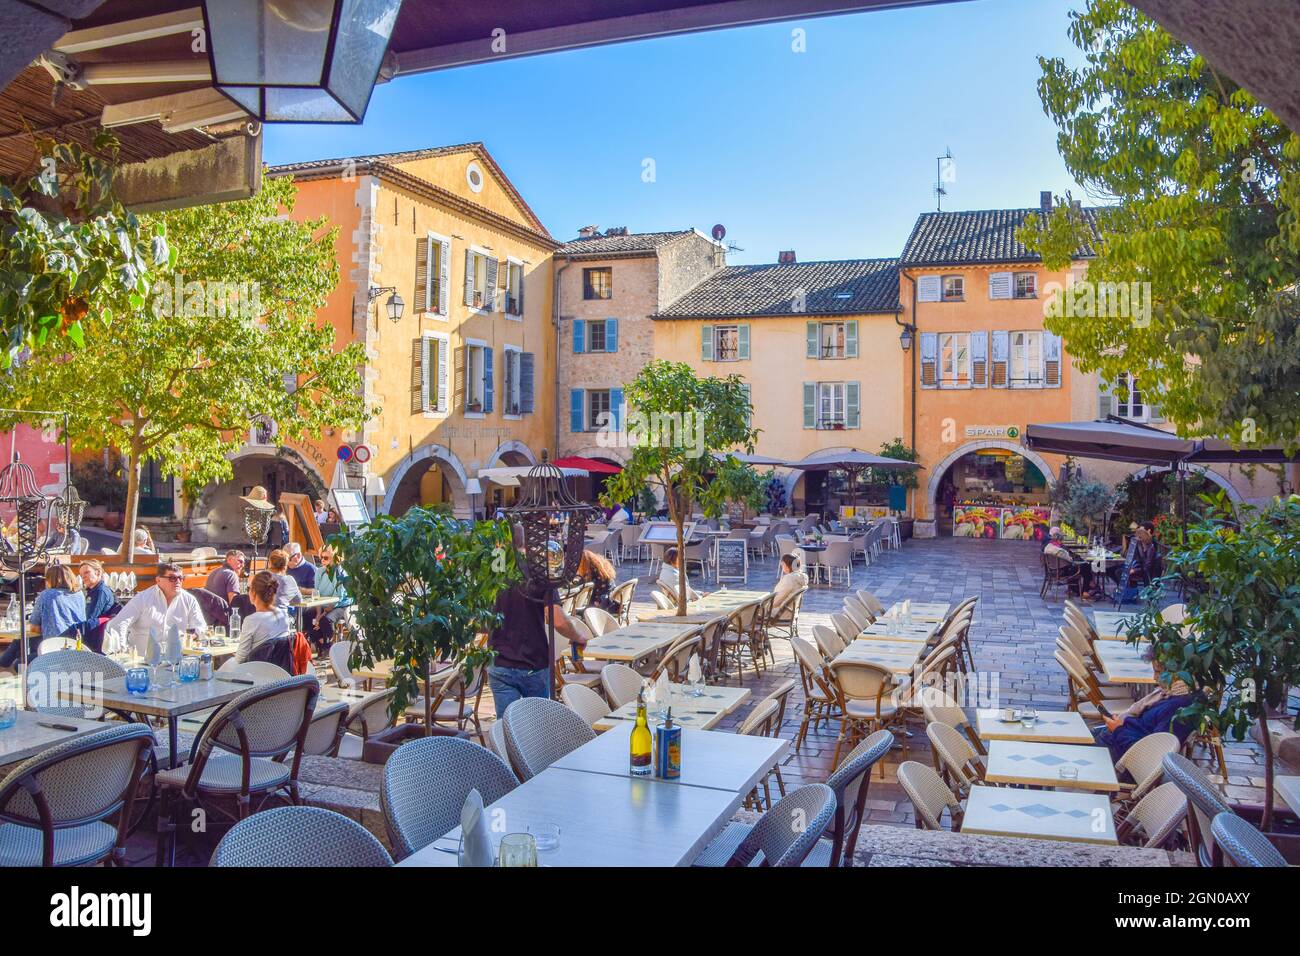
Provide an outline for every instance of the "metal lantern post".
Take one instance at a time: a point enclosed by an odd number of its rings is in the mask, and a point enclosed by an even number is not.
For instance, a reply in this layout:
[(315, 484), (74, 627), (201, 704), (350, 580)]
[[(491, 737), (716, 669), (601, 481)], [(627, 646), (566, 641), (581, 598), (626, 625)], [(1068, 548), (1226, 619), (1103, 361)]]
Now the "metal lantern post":
[(252, 506), (247, 506), (244, 511), (244, 529), (249, 538), (253, 553), (253, 560), (249, 575), (256, 573), (256, 565), (259, 545), (266, 540), (274, 511), (270, 509), (264, 509)]
[(0, 509), (6, 518), (13, 521), (11, 538), (7, 520), (4, 534), (0, 534), (0, 562), (6, 570), (16, 572), (19, 604), (18, 638), (21, 652), (20, 699), (24, 708), (28, 706), (27, 674), (30, 652), (26, 618), (26, 573), (47, 558), (51, 547), (67, 535), (58, 526), (60, 522), (75, 516), (79, 524), (83, 503), (79, 509), (72, 503), (76, 492), (69, 490), (67, 500), (41, 492), (32, 469), (20, 460), (20, 455), (14, 453), (12, 462), (0, 472)]
[(547, 451), (543, 449), (541, 462), (522, 479), (518, 502), (505, 513), (511, 525), (522, 527), (524, 562), (523, 572), (530, 598), (544, 603), (551, 667), (555, 660), (555, 638), (553, 616), (556, 588), (573, 583), (585, 544), (586, 526), (596, 508), (575, 498), (561, 469), (549, 463)]

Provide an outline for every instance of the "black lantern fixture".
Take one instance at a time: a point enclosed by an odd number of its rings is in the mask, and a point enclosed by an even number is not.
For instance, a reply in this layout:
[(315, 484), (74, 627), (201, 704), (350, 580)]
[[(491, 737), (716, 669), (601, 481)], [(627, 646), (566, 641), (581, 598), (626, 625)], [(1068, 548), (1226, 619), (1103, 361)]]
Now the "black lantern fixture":
[(598, 509), (575, 498), (561, 469), (549, 462), (547, 450), (543, 450), (540, 464), (532, 468), (521, 480), (520, 495), (516, 505), (506, 511), (506, 517), (512, 526), (521, 528), (523, 553), (523, 571), (528, 594), (545, 603), (550, 660), (555, 661), (555, 640), (552, 611), (557, 588), (572, 585), (585, 544), (586, 526)]
[(900, 334), (900, 341), (901, 347), (904, 352), (910, 351), (913, 343), (913, 331), (914, 327), (911, 325), (904, 325)]
[(253, 559), (249, 575), (256, 573), (256, 567), (259, 545), (266, 541), (272, 519), (274, 515), (274, 509), (251, 506), (246, 506), (244, 510), (244, 529), (249, 539), (253, 552)]
[(391, 293), (385, 305), (388, 318), (395, 323), (400, 321), (404, 313), (405, 302), (394, 287), (372, 287), (368, 294), (368, 301), (372, 302), (377, 298), (385, 293)]
[(18, 638), (21, 650), (20, 693), (24, 708), (28, 706), (27, 674), (30, 652), (26, 615), (27, 601), (27, 572), (48, 558), (50, 550), (65, 539), (67, 532), (59, 527), (63, 515), (71, 510), (63, 499), (41, 493), (32, 469), (20, 460), (19, 454), (15, 452), (11, 463), (0, 471), (0, 518), (6, 526), (5, 533), (0, 534), (0, 564), (7, 570), (16, 573), (19, 605)]
[(213, 86), (259, 120), (267, 122), (361, 123), (385, 56), (403, 0), (206, 0), (202, 3)]

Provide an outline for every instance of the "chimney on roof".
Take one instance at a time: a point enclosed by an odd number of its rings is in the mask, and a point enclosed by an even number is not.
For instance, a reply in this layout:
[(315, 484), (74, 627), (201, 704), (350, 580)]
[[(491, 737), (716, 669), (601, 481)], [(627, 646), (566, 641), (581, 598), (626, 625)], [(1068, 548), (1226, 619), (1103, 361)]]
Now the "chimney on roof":
[(605, 234), (607, 236), (628, 236), (628, 227), (624, 226), (620, 226), (618, 227), (610, 227), (606, 229)]
[(778, 263), (783, 265), (796, 264), (797, 260), (795, 250), (784, 250), (779, 252), (778, 259)]
[(1045, 215), (1050, 214), (1053, 208), (1053, 195), (1050, 190), (1040, 191), (1040, 210)]
[(579, 237), (585, 239), (593, 238), (599, 234), (599, 227), (596, 225), (589, 225), (580, 228), (578, 231)]

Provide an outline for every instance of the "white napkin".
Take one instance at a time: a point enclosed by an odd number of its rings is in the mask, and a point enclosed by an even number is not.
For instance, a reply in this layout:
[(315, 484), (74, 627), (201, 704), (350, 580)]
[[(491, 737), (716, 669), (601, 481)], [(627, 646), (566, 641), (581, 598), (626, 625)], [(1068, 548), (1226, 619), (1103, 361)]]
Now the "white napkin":
[(697, 654), (692, 654), (689, 659), (687, 673), (688, 681), (694, 684), (699, 683), (702, 679), (702, 671), (699, 659)]
[(156, 631), (151, 629), (149, 635), (146, 651), (146, 660), (149, 666), (153, 667), (158, 665), (161, 661), (161, 650)]
[(459, 856), (459, 865), (465, 867), (491, 867), (493, 863), (493, 854), (488, 832), (488, 825), (481, 796), (477, 789), (471, 789), (466, 798), (461, 813), (462, 846)]
[(660, 673), (655, 683), (656, 701), (661, 704), (665, 705), (669, 703), (671, 699), (671, 686), (666, 669)]

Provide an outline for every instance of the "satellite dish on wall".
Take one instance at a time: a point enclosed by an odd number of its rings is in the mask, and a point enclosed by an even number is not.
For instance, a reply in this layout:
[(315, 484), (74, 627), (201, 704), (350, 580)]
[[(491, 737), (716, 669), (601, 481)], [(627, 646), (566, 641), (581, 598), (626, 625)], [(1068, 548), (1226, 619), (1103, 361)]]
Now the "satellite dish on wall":
[(716, 241), (720, 242), (726, 237), (726, 230), (723, 224), (719, 223), (714, 226), (711, 231), (712, 238)]

